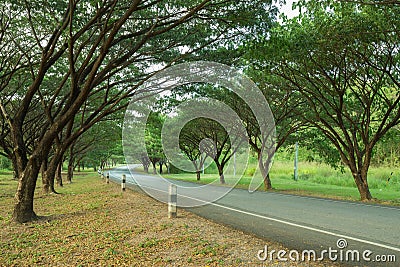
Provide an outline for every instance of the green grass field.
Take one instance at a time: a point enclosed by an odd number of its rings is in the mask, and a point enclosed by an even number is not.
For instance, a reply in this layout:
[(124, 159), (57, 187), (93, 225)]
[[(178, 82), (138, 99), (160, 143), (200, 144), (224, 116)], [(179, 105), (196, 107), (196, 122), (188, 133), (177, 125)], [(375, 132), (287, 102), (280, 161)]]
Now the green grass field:
[[(274, 190), (280, 192), (332, 198), (350, 200), (359, 200), (359, 194), (351, 174), (345, 169), (343, 173), (339, 170), (336, 170), (327, 165), (317, 163), (303, 162), (299, 162), (298, 179), (296, 182), (293, 178), (293, 162), (274, 162), (270, 172), (271, 179)], [(368, 178), (371, 192), (377, 202), (385, 204), (400, 205), (400, 169), (393, 169), (386, 167), (371, 167)], [(237, 182), (238, 178), (228, 174), (225, 178), (228, 186), (237, 183), (235, 188), (247, 188), (254, 172), (254, 167), (250, 166), (243, 177)], [(162, 175), (167, 178), (196, 182), (196, 175), (191, 173), (182, 173), (176, 174)], [(206, 173), (201, 176), (201, 183), (207, 184), (213, 182), (217, 184), (219, 179), (217, 174)], [(263, 185), (258, 190), (264, 190)], [(394, 175), (390, 175), (392, 171)], [(388, 183), (389, 176), (391, 178)]]

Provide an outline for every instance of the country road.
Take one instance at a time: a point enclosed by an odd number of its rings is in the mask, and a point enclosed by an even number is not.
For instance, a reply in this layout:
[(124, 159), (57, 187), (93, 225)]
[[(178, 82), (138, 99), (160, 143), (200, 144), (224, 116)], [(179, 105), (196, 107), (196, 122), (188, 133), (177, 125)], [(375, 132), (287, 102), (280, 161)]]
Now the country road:
[[(198, 186), (188, 182), (172, 181), (178, 185), (178, 201), (185, 199), (185, 207), (191, 201), (199, 207), (185, 208), (192, 212), (215, 221), (253, 234), (264, 239), (278, 242), (291, 249), (301, 252), (305, 250), (315, 250), (318, 256), (325, 250), (324, 258), (328, 259), (328, 251), (332, 252), (330, 260), (337, 257), (336, 261), (345, 265), (368, 266), (400, 266), (400, 208), (387, 206), (365, 204), (354, 202), (329, 200), (325, 199), (267, 192), (258, 192), (250, 193), (246, 190), (234, 189), (218, 200), (206, 205), (198, 206), (200, 202), (205, 202), (201, 194), (197, 195), (191, 191), (191, 195), (185, 192), (185, 188), (192, 188)], [(168, 182), (161, 182), (153, 176), (135, 172), (130, 173), (128, 167), (119, 167), (110, 171), (110, 177), (118, 183), (123, 174), (127, 175), (127, 186), (136, 186), (136, 182), (146, 178), (145, 191), (155, 198), (167, 202)], [(210, 196), (221, 191), (221, 186), (211, 186), (207, 188)], [(342, 243), (339, 247), (337, 242), (341, 239)], [(351, 254), (357, 249), (357, 254)]]

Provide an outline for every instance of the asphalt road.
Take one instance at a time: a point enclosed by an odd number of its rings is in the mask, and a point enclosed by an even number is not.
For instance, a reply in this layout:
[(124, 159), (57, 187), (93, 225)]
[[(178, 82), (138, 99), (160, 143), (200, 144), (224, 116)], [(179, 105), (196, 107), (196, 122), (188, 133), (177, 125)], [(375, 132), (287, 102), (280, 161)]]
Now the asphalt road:
[[(337, 201), (311, 197), (306, 197), (268, 192), (258, 192), (250, 193), (246, 190), (234, 189), (223, 197), (213, 203), (193, 208), (185, 208), (192, 212), (222, 224), (228, 225), (268, 240), (279, 242), (290, 249), (297, 250), (301, 259), (302, 253), (308, 258), (308, 250), (314, 250), (318, 259), (322, 252), (325, 260), (339, 262), (344, 265), (369, 266), (400, 266), (400, 208), (343, 201)], [(168, 197), (168, 185), (151, 176), (135, 172), (130, 173), (127, 167), (113, 169), (110, 173), (110, 177), (118, 183), (124, 173), (127, 177), (128, 186), (136, 186), (136, 180), (145, 179), (152, 182), (146, 183), (145, 191), (155, 198), (166, 202)], [(191, 195), (185, 194), (184, 187), (198, 186), (191, 183), (173, 181), (183, 188), (178, 187), (178, 201), (185, 199), (185, 206), (192, 201), (196, 205), (204, 201), (201, 195), (197, 195), (191, 191)], [(258, 253), (260, 258), (265, 258), (264, 248), (254, 248), (255, 258)], [(222, 189), (218, 186), (207, 187), (210, 195), (217, 193)], [(289, 253), (294, 258), (298, 255), (294, 252), (287, 251), (281, 258), (290, 260)], [(337, 242), (340, 238), (342, 242), (338, 246)]]

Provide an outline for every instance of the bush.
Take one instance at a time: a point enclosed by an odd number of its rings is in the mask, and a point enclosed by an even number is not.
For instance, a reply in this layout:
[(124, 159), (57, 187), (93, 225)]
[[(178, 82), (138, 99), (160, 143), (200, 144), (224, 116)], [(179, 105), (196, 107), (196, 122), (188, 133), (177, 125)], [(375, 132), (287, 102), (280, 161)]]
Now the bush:
[(10, 160), (7, 158), (3, 156), (0, 156), (0, 169), (6, 169), (10, 170), (12, 169), (12, 165)]

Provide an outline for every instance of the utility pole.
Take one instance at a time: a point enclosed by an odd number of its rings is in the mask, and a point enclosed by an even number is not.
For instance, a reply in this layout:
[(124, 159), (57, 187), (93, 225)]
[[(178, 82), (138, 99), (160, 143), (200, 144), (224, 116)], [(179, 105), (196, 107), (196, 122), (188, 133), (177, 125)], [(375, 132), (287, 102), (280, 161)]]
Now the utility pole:
[(202, 164), (202, 173), (204, 176), (205, 170), (204, 165), (206, 156), (205, 154), (203, 159), (203, 155), (204, 154), (200, 155), (200, 157)]
[(233, 172), (233, 176), (236, 176), (236, 153), (235, 151), (233, 157), (234, 161)]
[(295, 146), (295, 151), (294, 166), (294, 180), (297, 181), (298, 179), (298, 141), (296, 141)]

